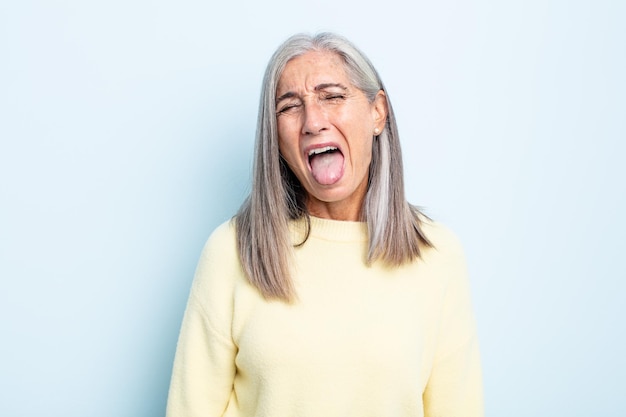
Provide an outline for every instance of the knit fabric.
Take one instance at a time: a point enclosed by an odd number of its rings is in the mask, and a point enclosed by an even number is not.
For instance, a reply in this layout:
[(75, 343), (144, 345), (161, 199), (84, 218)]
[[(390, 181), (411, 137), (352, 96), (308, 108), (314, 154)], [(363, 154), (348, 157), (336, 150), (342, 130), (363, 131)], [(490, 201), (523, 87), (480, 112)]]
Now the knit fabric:
[[(294, 249), (293, 260), (297, 302), (266, 301), (244, 276), (237, 254), (235, 230), (232, 222), (223, 224), (210, 237), (200, 258), (179, 337), (167, 407), (167, 417), (288, 417), (454, 417), (483, 416), (481, 376), (478, 347), (463, 253), (458, 240), (446, 229), (436, 223), (424, 222), (424, 232), (435, 248), (425, 248), (421, 257), (411, 264), (392, 268), (380, 263), (366, 266), (367, 228), (366, 223), (335, 221), (311, 217), (311, 233), (305, 244)], [(304, 221), (298, 221), (291, 224), (294, 243), (303, 236)]]

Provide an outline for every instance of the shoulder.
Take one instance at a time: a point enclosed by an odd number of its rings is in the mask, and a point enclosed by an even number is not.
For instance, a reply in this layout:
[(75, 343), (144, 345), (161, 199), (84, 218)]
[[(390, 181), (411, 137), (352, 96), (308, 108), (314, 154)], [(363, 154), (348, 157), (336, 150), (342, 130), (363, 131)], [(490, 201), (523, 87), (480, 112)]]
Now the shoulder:
[(421, 229), (424, 235), (432, 245), (432, 246), (437, 252), (452, 253), (462, 253), (463, 251), (461, 243), (457, 235), (444, 225), (425, 217), (420, 216), (421, 224), (420, 223)]
[(232, 267), (239, 262), (237, 243), (236, 228), (234, 219), (230, 219), (217, 227), (211, 234), (207, 240), (202, 250), (199, 264), (199, 268), (208, 263), (213, 267)]
[(243, 275), (237, 249), (236, 229), (233, 219), (223, 223), (212, 232), (205, 244), (202, 250), (195, 274), (193, 289), (194, 294), (204, 297), (208, 293), (226, 291), (231, 292), (232, 288)]
[(215, 250), (222, 251), (236, 250), (236, 232), (235, 221), (234, 218), (226, 221), (220, 225), (212, 232), (207, 240), (203, 249), (203, 254), (206, 252)]
[(448, 283), (457, 282), (462, 282), (467, 280), (467, 266), (464, 251), (461, 243), (456, 234), (452, 232), (449, 228), (438, 222), (433, 221), (429, 219), (423, 219), (421, 225), (422, 231), (432, 246), (424, 248), (421, 258), (424, 263), (441, 277)]

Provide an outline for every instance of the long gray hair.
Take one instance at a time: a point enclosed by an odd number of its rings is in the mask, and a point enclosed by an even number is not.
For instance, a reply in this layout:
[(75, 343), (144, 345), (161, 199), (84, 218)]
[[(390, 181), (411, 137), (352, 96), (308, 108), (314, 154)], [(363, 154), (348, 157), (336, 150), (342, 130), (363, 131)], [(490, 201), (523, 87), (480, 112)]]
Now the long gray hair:
[(420, 257), (420, 246), (430, 246), (420, 227), (420, 211), (405, 200), (401, 151), (395, 118), (389, 96), (378, 74), (369, 60), (349, 40), (332, 33), (321, 33), (314, 36), (299, 34), (289, 38), (274, 53), (266, 69), (262, 89), (257, 125), (251, 193), (242, 205), (235, 219), (239, 254), (243, 269), (249, 280), (266, 298), (293, 301), (296, 295), (290, 273), (291, 254), (294, 246), (289, 230), (289, 222), (294, 219), (304, 218), (310, 228), (309, 216), (306, 206), (306, 192), (279, 153), (275, 99), (278, 82), (286, 65), (289, 61), (310, 51), (329, 51), (338, 55), (344, 62), (346, 71), (352, 82), (372, 102), (380, 90), (385, 90), (388, 114), (384, 129), (373, 142), (372, 159), (370, 164), (368, 189), (361, 212), (361, 220), (367, 222), (369, 238), (368, 264), (380, 260), (395, 267)]

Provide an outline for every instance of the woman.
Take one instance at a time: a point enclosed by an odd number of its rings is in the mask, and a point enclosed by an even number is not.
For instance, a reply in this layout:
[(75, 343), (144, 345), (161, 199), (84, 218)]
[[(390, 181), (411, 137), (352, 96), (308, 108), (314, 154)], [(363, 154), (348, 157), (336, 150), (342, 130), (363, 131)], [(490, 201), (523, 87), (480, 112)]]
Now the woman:
[(456, 239), (442, 227), (426, 218), (405, 201), (399, 140), (389, 96), (370, 61), (347, 40), (327, 32), (316, 36), (295, 35), (277, 49), (266, 70), (259, 112), (252, 192), (234, 219), (218, 228), (208, 240), (198, 265), (178, 343), (168, 403), (167, 416), (310, 416), (321, 417), (342, 416), (482, 416), (481, 380), (477, 342), (462, 251)]

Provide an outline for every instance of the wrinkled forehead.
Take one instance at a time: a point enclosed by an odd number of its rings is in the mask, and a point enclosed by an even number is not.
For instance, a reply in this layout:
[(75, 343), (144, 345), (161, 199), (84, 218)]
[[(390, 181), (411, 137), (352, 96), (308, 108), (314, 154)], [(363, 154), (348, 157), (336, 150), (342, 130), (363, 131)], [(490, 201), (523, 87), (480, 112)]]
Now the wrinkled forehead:
[(348, 66), (342, 56), (333, 51), (321, 50), (312, 50), (292, 58), (287, 62), (282, 70), (276, 86), (275, 96), (278, 97), (290, 91), (296, 92), (298, 91), (303, 92), (307, 90), (313, 90), (317, 85), (339, 83), (355, 87), (354, 78), (349, 70)]

